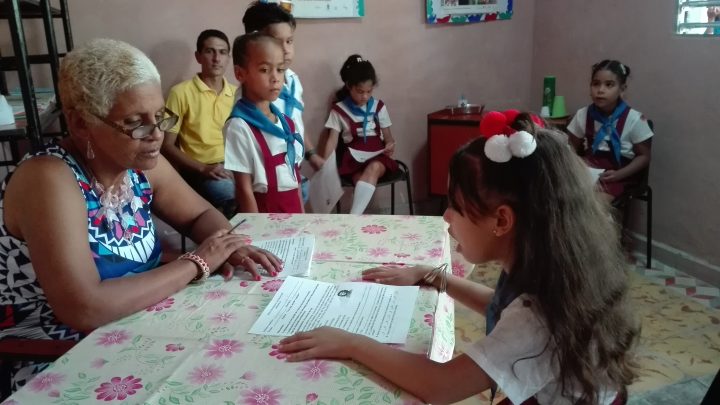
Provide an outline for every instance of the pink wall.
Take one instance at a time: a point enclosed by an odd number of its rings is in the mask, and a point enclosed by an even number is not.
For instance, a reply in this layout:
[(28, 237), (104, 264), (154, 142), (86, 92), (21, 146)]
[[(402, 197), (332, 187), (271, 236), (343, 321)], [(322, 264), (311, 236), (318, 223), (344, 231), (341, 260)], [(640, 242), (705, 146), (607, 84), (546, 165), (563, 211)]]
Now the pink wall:
[(630, 104), (644, 113), (655, 122), (657, 135), (654, 140), (650, 182), (654, 192), (654, 239), (720, 265), (719, 235), (720, 167), (720, 137), (718, 112), (720, 85), (718, 71), (720, 59), (720, 39), (674, 36), (675, 6), (672, 1), (642, 0), (629, 1), (621, 0), (591, 1), (563, 0), (542, 0), (542, 7), (536, 7), (534, 35), (534, 50), (531, 101), (533, 106), (539, 104), (543, 75), (557, 75), (557, 94), (566, 95), (569, 112), (589, 102), (590, 65), (606, 58), (618, 59), (630, 66), (632, 70), (626, 95)]
[[(296, 58), (292, 68), (299, 73), (305, 88), (307, 134), (316, 140), (325, 122), (329, 97), (341, 83), (338, 74), (341, 64), (349, 54), (358, 52), (373, 62), (381, 80), (375, 94), (388, 105), (398, 146), (398, 158), (411, 165), (416, 199), (420, 201), (426, 194), (426, 114), (456, 102), (463, 91), (469, 100), (495, 106), (523, 106), (527, 103), (530, 87), (534, 1), (524, 2), (510, 21), (454, 26), (434, 27), (424, 23), (424, 0), (366, 0), (366, 17), (359, 19), (335, 20), (298, 20)], [(150, 56), (161, 71), (165, 92), (172, 85), (193, 75), (198, 67), (192, 56), (197, 34), (205, 28), (219, 28), (232, 38), (243, 32), (241, 18), (250, 1), (224, 0), (201, 1), (187, 0), (127, 0), (123, 1), (71, 0), (69, 6), (76, 45), (99, 36), (124, 40), (140, 48)], [(42, 30), (29, 29), (31, 45), (42, 43)], [(0, 48), (10, 49), (6, 29), (0, 32)], [(389, 206), (387, 195), (381, 194), (374, 202), (381, 206)]]

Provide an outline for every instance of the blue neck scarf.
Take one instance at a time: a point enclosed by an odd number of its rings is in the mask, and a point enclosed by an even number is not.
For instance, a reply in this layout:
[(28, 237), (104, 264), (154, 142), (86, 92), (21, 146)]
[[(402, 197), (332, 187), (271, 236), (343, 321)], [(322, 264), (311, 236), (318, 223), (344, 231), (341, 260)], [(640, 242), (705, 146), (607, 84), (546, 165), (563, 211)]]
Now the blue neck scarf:
[(300, 101), (294, 97), (296, 84), (296, 80), (292, 80), (288, 90), (288, 86), (284, 85), (279, 96), (285, 103), (284, 112), (288, 117), (292, 117), (294, 109), (296, 109), (300, 111), (304, 111), (304, 107)]
[[(363, 123), (362, 127), (363, 131), (363, 139), (366, 144), (367, 138), (366, 129), (368, 121), (368, 117), (374, 114), (369, 113), (374, 103), (374, 99), (375, 98), (371, 97), (366, 104), (365, 110), (355, 104), (349, 96), (343, 100), (343, 104), (348, 108), (353, 115), (359, 116), (363, 116)], [(376, 131), (379, 131), (379, 128), (376, 128)]]
[(600, 145), (605, 139), (608, 134), (610, 139), (609, 145), (618, 164), (621, 163), (621, 150), (620, 135), (617, 130), (617, 123), (622, 114), (629, 108), (622, 98), (610, 116), (606, 118), (592, 103), (588, 109), (588, 113), (593, 120), (599, 122), (601, 126), (595, 135), (594, 141), (592, 145), (592, 154), (596, 153)]
[(282, 124), (282, 129), (269, 120), (267, 116), (262, 112), (251, 102), (241, 97), (236, 103), (230, 115), (230, 118), (240, 118), (261, 131), (282, 139), (287, 143), (286, 163), (296, 181), (295, 164), (296, 153), (294, 145), (295, 141), (299, 142), (304, 152), (304, 144), (302, 138), (297, 132), (292, 133), (288, 123), (282, 113), (271, 103), (269, 105), (271, 111)]

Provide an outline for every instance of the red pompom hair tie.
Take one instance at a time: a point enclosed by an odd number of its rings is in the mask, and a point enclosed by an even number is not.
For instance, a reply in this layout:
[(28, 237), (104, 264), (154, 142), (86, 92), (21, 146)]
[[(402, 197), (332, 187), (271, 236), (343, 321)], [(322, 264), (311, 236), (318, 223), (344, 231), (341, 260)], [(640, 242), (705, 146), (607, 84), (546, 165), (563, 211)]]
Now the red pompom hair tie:
[[(480, 134), (487, 139), (484, 149), (485, 155), (491, 160), (498, 163), (503, 163), (508, 161), (514, 157), (523, 158), (533, 153), (537, 146), (534, 136), (525, 131), (517, 131), (509, 126), (520, 113), (518, 110), (508, 110), (501, 112), (491, 111), (484, 115), (480, 124)], [(544, 124), (540, 118), (531, 114), (531, 118), (536, 125), (544, 128)]]

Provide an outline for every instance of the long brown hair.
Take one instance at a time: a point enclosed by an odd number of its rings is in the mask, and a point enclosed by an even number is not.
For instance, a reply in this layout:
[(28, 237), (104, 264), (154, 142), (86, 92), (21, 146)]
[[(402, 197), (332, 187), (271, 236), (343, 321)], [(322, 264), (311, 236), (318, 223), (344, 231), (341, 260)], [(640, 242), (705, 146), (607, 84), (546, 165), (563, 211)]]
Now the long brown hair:
[(538, 314), (545, 320), (551, 337), (550, 347), (559, 367), (561, 394), (571, 399), (577, 392), (580, 404), (598, 403), (600, 392), (605, 388), (622, 391), (637, 377), (631, 349), (640, 331), (627, 307), (628, 266), (620, 248), (618, 230), (609, 217), (609, 207), (599, 196), (583, 162), (569, 148), (563, 134), (536, 126), (528, 114), (522, 113), (516, 119), (511, 127), (530, 132), (536, 138), (537, 148), (530, 156), (499, 163), (489, 160), (484, 153), (485, 138), (478, 138), (456, 152), (450, 164), (449, 204), (472, 219), (489, 215), (498, 205), (507, 204), (515, 213), (514, 259), (508, 272), (505, 287), (517, 294), (529, 294), (537, 298)]

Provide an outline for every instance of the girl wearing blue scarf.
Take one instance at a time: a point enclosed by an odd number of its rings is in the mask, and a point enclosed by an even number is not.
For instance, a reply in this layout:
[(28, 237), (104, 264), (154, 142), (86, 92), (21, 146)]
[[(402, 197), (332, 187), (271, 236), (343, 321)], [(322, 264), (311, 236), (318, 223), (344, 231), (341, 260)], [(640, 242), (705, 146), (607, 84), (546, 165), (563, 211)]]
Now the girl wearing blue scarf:
[[(370, 62), (362, 59), (361, 55), (351, 55), (341, 68), (340, 75), (345, 85), (336, 93), (337, 102), (332, 107), (325, 126), (326, 130), (321, 136), (319, 143), (320, 154), (327, 160), (335, 150), (338, 163), (338, 174), (352, 179), (355, 187), (351, 214), (362, 214), (372, 198), (378, 180), (385, 174), (398, 170), (397, 162), (391, 158), (395, 147), (395, 142), (390, 130), (391, 122), (383, 101), (372, 98), (372, 92), (378, 80), (374, 68)], [(349, 148), (364, 152), (381, 152), (380, 154), (364, 161), (359, 161), (350, 153)], [(338, 141), (342, 134), (342, 142)]]
[(599, 180), (609, 200), (619, 197), (627, 186), (638, 183), (644, 171), (649, 165), (651, 157), (651, 140), (653, 132), (644, 116), (639, 112), (629, 107), (622, 97), (630, 71), (629, 67), (615, 60), (604, 60), (592, 66), (591, 95), (593, 103), (577, 112), (568, 126), (571, 142), (579, 153), (584, 156), (589, 166), (606, 170), (600, 176)]
[(272, 103), (280, 94), (283, 87), (285, 66), (282, 47), (275, 38), (256, 32), (238, 37), (233, 44), (233, 59), (236, 77), (242, 85), (242, 97), (237, 101), (223, 130), (225, 137), (225, 168), (234, 172), (236, 188), (236, 199), (238, 212), (304, 213), (300, 189), (300, 178), (299, 169), (304, 153), (303, 139), (296, 130), (292, 119), (276, 108)]
[(380, 267), (362, 272), (364, 280), (394, 285), (420, 285), (445, 291), (449, 296), (473, 310), (487, 315), (487, 336), (470, 345), (462, 354), (445, 363), (434, 362), (423, 353), (414, 353), (385, 345), (366, 337), (327, 327), (299, 333), (280, 342), (279, 351), (288, 354), (287, 361), (294, 362), (315, 358), (348, 359), (365, 366), (426, 403), (454, 403), (497, 385), (509, 397), (498, 404), (588, 404), (619, 405), (624, 403), (625, 389), (636, 375), (632, 360), (632, 346), (640, 333), (628, 306), (628, 268), (618, 244), (607, 242), (618, 238), (616, 228), (607, 218), (607, 206), (597, 194), (583, 170), (583, 164), (567, 146), (563, 134), (537, 127), (528, 113), (517, 115), (511, 126), (514, 130), (527, 130), (537, 147), (530, 154), (499, 163), (486, 154), (486, 138), (477, 138), (456, 152), (449, 167), (448, 207), (443, 216), (448, 225), (448, 232), (458, 241), (457, 249), (470, 263), (483, 264), (493, 261), (501, 265), (500, 280), (496, 289), (449, 273), (443, 266)]

